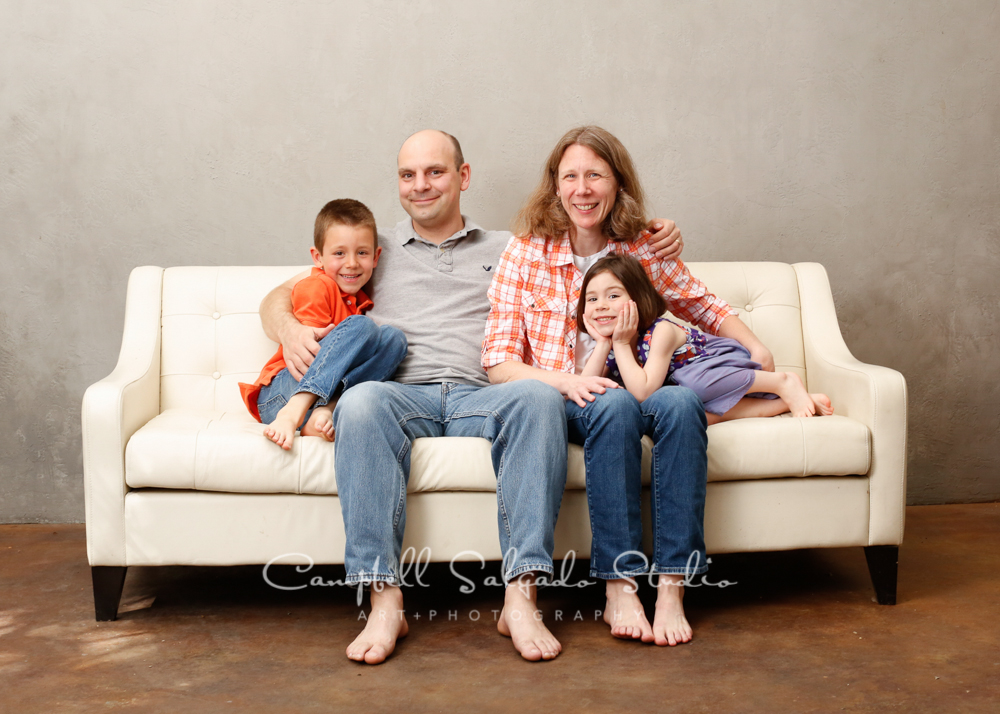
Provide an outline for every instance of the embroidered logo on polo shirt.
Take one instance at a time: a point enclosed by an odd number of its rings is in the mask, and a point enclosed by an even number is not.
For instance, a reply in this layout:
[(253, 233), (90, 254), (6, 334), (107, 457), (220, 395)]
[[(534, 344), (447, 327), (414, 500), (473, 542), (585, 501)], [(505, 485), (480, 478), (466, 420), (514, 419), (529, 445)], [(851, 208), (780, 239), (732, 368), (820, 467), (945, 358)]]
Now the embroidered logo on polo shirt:
[(483, 267), (484, 271), (489, 272), (491, 271), (493, 266), (492, 265), (488, 266), (486, 265), (481, 266)]

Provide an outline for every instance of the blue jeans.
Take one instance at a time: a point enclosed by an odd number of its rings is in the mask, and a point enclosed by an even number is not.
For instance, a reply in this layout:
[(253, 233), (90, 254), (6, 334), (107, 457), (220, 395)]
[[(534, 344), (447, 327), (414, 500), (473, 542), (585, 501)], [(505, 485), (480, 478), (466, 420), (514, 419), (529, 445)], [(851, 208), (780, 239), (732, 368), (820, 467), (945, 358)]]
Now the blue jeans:
[[(346, 389), (359, 383), (370, 381), (381, 381), (391, 377), (407, 352), (407, 340), (398, 328), (376, 325), (368, 316), (352, 315), (343, 320), (320, 341), (320, 350), (301, 381), (296, 381), (286, 369), (274, 376), (270, 384), (262, 387), (258, 397), (258, 409), (262, 423), (268, 424), (273, 422), (278, 412), (294, 394), (306, 392), (318, 396), (313, 408), (327, 404), (340, 388)], [(303, 421), (307, 421), (313, 409), (310, 409)]]
[(491, 441), (492, 461), (497, 481), (498, 527), (506, 580), (531, 571), (551, 574), (554, 531), (566, 479), (566, 424), (562, 396), (556, 389), (537, 381), (527, 380), (483, 387), (452, 383), (430, 384), (364, 383), (344, 393), (334, 412), (336, 478), (346, 532), (345, 564), (348, 583), (380, 581), (398, 584), (400, 555), (406, 516), (406, 499), (412, 440), (421, 437), (454, 436), (482, 437)]
[[(590, 576), (606, 580), (646, 573), (702, 573), (707, 571), (703, 526), (707, 473), (707, 449), (706, 418), (701, 400), (689, 389), (672, 386), (661, 388), (641, 404), (624, 389), (610, 389), (582, 408), (567, 399), (565, 403), (569, 441), (584, 446), (587, 494), (593, 533)], [(642, 528), (640, 510), (641, 482), (641, 435), (650, 434), (653, 439), (651, 486), (653, 549), (651, 565), (642, 556)]]

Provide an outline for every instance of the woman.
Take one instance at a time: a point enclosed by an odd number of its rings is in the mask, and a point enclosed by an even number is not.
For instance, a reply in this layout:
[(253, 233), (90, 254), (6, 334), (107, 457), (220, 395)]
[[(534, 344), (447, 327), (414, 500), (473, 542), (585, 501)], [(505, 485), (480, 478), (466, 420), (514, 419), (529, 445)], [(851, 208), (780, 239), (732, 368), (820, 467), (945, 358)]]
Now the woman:
[[(595, 343), (585, 332), (578, 332), (575, 310), (583, 276), (592, 264), (609, 252), (636, 256), (673, 313), (713, 334), (734, 338), (748, 348), (757, 362), (774, 367), (769, 353), (724, 301), (710, 294), (679, 260), (659, 259), (648, 237), (644, 195), (629, 153), (613, 135), (597, 126), (583, 126), (566, 133), (551, 152), (540, 183), (517, 217), (514, 234), (500, 259), (489, 293), (491, 308), (483, 349), (483, 364), (492, 383), (535, 378), (556, 387), (565, 397), (570, 441), (584, 446), (588, 499), (593, 534), (590, 576), (607, 580), (605, 618), (615, 636), (670, 646), (691, 640), (692, 632), (682, 607), (684, 574), (700, 574), (708, 570), (702, 536), (707, 467), (705, 414), (699, 399), (689, 390), (678, 387), (661, 388), (641, 404), (608, 378), (579, 375)], [(642, 553), (640, 508), (641, 436), (648, 433), (654, 440), (651, 491), (654, 552), (650, 564)], [(651, 627), (636, 593), (634, 577), (648, 571), (658, 574), (656, 613)]]

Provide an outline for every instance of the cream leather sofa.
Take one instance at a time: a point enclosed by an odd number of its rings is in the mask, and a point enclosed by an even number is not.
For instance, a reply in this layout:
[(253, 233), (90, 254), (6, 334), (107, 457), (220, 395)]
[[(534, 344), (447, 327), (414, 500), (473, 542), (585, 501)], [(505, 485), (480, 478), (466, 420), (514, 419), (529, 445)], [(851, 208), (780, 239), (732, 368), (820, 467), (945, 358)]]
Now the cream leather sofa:
[[(276, 347), (263, 333), (257, 310), (268, 289), (304, 269), (300, 267), (139, 267), (130, 276), (122, 347), (116, 370), (86, 391), (82, 411), (88, 557), (92, 567), (97, 620), (115, 619), (127, 566), (262, 564), (289, 552), (307, 554), (318, 563), (343, 563), (345, 537), (334, 476), (334, 446), (314, 437), (297, 439), (290, 453), (271, 445), (242, 404), (236, 382), (253, 380)], [(906, 392), (903, 377), (891, 369), (859, 363), (849, 352), (841, 336), (825, 269), (817, 264), (739, 263), (692, 263), (689, 269), (732, 306), (773, 352), (778, 370), (798, 372), (812, 390), (829, 394), (837, 413), (832, 417), (747, 419), (710, 426), (706, 538), (709, 553), (864, 546), (879, 602), (895, 602), (897, 552), (903, 534), (906, 485)], [(413, 444), (405, 546), (430, 547), (433, 560), (472, 559), (471, 550), (499, 561), (494, 479), (487, 441), (470, 438), (419, 439)], [(573, 549), (579, 557), (589, 556), (590, 533), (581, 447), (569, 446), (568, 482), (556, 533), (556, 559)], [(644, 478), (648, 484), (649, 443), (645, 449)]]

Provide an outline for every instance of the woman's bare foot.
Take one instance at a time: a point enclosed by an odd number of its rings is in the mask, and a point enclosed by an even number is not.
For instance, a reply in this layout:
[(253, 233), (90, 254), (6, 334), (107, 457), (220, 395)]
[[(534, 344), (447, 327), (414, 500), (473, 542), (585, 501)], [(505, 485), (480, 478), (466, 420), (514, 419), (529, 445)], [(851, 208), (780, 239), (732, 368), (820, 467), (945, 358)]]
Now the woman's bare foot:
[(374, 583), (371, 589), (371, 611), (364, 629), (347, 648), (346, 652), (348, 659), (369, 664), (377, 664), (382, 662), (393, 652), (397, 640), (408, 635), (408, 625), (404, 614), (401, 588), (383, 583)]
[(654, 642), (653, 630), (646, 617), (643, 606), (637, 595), (637, 586), (634, 581), (626, 579), (607, 580), (606, 589), (607, 600), (603, 618), (611, 627), (611, 634), (615, 637), (626, 639), (638, 639), (644, 642)]
[(693, 631), (684, 613), (683, 604), (683, 576), (672, 574), (660, 574), (657, 587), (658, 592), (653, 627), (654, 641), (657, 646), (674, 646), (681, 643), (689, 642), (693, 636)]
[(833, 414), (834, 410), (831, 401), (827, 395), (820, 393), (813, 393), (809, 395), (813, 402), (816, 409), (816, 413), (821, 416), (829, 416)]
[(333, 408), (329, 405), (325, 405), (314, 409), (306, 423), (301, 429), (302, 436), (319, 436), (329, 442), (334, 442), (335, 433), (332, 418)]
[(533, 661), (554, 659), (561, 652), (562, 646), (542, 622), (542, 612), (536, 607), (537, 591), (532, 573), (526, 573), (506, 586), (505, 602), (496, 626), (500, 634), (511, 638), (516, 649), (525, 660)]

